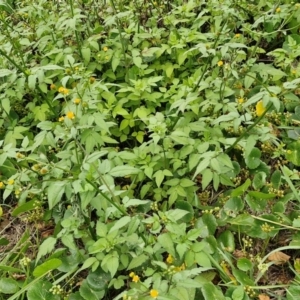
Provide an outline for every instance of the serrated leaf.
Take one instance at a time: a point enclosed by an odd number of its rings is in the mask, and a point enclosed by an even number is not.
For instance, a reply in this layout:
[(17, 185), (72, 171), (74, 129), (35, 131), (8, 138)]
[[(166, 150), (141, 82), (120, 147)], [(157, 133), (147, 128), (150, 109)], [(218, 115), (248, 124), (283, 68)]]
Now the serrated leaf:
[(133, 258), (130, 263), (127, 269), (128, 270), (130, 270), (138, 267), (145, 263), (145, 262), (150, 259), (149, 258), (147, 255), (143, 254), (142, 254), (138, 256)]
[(42, 256), (44, 256), (49, 253), (53, 250), (56, 243), (57, 239), (53, 237), (50, 237), (48, 238), (41, 243), (43, 244), (40, 245), (36, 259), (36, 263), (38, 263), (38, 262)]
[(117, 221), (116, 222), (112, 228), (110, 229), (109, 233), (110, 233), (123, 227), (128, 224), (131, 220), (131, 217), (129, 216), (125, 216), (123, 217)]
[(49, 208), (50, 210), (56, 205), (57, 205), (59, 201), (60, 201), (65, 190), (65, 184), (67, 184), (63, 181), (57, 181), (52, 183), (51, 183), (47, 191)]

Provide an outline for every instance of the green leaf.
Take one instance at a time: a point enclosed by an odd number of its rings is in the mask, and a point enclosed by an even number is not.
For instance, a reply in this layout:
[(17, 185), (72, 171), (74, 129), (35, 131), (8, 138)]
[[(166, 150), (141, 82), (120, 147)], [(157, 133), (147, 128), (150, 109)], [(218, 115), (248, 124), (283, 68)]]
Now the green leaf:
[(279, 170), (275, 170), (272, 175), (271, 177), (271, 181), (270, 179), (272, 185), (275, 189), (279, 189), (279, 188), (281, 184), (281, 172)]
[(11, 278), (1, 278), (0, 281), (0, 293), (5, 294), (14, 294), (19, 290), (19, 286), (16, 280), (15, 280)]
[(209, 159), (205, 159), (203, 160), (199, 163), (193, 176), (193, 181), (197, 175), (203, 171), (209, 166), (210, 162), (210, 160)]
[(36, 199), (34, 199), (30, 201), (25, 203), (20, 206), (19, 206), (13, 210), (12, 215), (12, 216), (16, 217), (17, 216), (21, 213), (23, 213), (34, 209), (35, 207), (34, 205), (36, 201)]
[(51, 289), (52, 285), (50, 282), (42, 280), (39, 280), (39, 281), (29, 287), (27, 293), (27, 299), (30, 300), (57, 300), (61, 299), (59, 295), (53, 295), (49, 290)]
[(44, 275), (48, 273), (48, 272), (58, 268), (62, 263), (62, 261), (58, 259), (54, 258), (47, 261), (36, 267), (33, 272), (33, 276), (35, 277), (39, 277)]
[(194, 212), (193, 208), (191, 204), (185, 201), (183, 201), (179, 200), (181, 201), (176, 201), (175, 206), (176, 208), (187, 211), (188, 213), (180, 219), (178, 220), (181, 222), (189, 223), (193, 218), (194, 216)]
[(145, 263), (145, 262), (149, 260), (149, 256), (145, 255), (146, 254), (142, 254), (138, 256), (133, 258), (130, 263), (127, 269), (128, 270), (130, 270), (138, 267)]
[(137, 174), (141, 171), (140, 170), (131, 166), (127, 165), (122, 165), (124, 166), (117, 166), (113, 168), (109, 171), (109, 175), (113, 176), (114, 177), (122, 177), (130, 175)]
[(222, 293), (214, 284), (210, 283), (204, 283), (201, 289), (203, 296), (205, 300), (225, 300), (225, 298)]
[(213, 178), (213, 172), (209, 169), (205, 169), (202, 173), (202, 178), (201, 182), (202, 186), (202, 190), (206, 190), (204, 189), (209, 185)]
[(123, 217), (117, 221), (116, 222), (112, 228), (110, 229), (109, 233), (113, 232), (114, 231), (124, 227), (131, 221), (131, 217), (129, 216), (125, 216)]
[(229, 230), (225, 230), (225, 231), (221, 233), (219, 237), (217, 239), (218, 243), (220, 243), (221, 247), (225, 250), (229, 252), (233, 252), (235, 249), (235, 244), (234, 237), (233, 233)]
[(161, 187), (160, 186), (165, 176), (162, 170), (158, 170), (160, 171), (157, 171), (154, 175), (157, 186), (157, 187)]
[(84, 280), (81, 285), (79, 291), (80, 294), (84, 300), (97, 300), (102, 299), (105, 293), (105, 291), (103, 290), (97, 291), (92, 289), (91, 287), (87, 282), (87, 280)]
[(48, 237), (47, 239), (43, 241), (41, 245), (39, 247), (38, 253), (36, 259), (36, 263), (38, 263), (38, 262), (42, 256), (44, 256), (49, 253), (53, 250), (56, 243), (57, 239), (53, 237)]
[(231, 298), (232, 296), (232, 300), (242, 300), (244, 299), (245, 291), (243, 286), (238, 286), (240, 287), (235, 288), (233, 292)]
[(256, 191), (249, 191), (248, 194), (252, 197), (256, 198), (257, 199), (271, 199), (276, 197), (276, 195), (274, 194), (268, 193), (268, 194)]
[(84, 47), (83, 48), (82, 46), (81, 51), (84, 61), (85, 65), (88, 65), (89, 61), (90, 63), (91, 52), (90, 48)]
[(246, 157), (245, 161), (247, 165), (250, 169), (254, 169), (258, 167), (260, 165), (261, 161), (260, 159), (261, 155), (261, 151), (257, 148), (254, 147), (247, 157)]
[(13, 73), (11, 70), (7, 69), (0, 69), (0, 78), (3, 77), (10, 75)]
[(253, 268), (252, 263), (249, 259), (245, 258), (239, 258), (237, 262), (237, 267), (241, 270), (246, 272), (252, 269)]
[(288, 143), (287, 150), (288, 150), (286, 153), (286, 159), (294, 164), (294, 165), (299, 166), (300, 166), (300, 141), (296, 141), (289, 144)]
[(243, 285), (247, 285), (251, 286), (255, 285), (254, 281), (248, 277), (246, 273), (243, 271), (237, 269), (233, 269), (232, 272), (237, 281)]
[(105, 268), (105, 266), (110, 273), (112, 278), (113, 278), (117, 271), (119, 266), (119, 256), (117, 252), (115, 250), (114, 252), (109, 254), (105, 256), (103, 260), (102, 259), (101, 267)]
[(253, 180), (252, 184), (254, 188), (254, 189), (258, 190), (264, 186), (265, 186), (265, 184), (266, 174), (263, 172), (259, 172), (255, 174)]
[(47, 191), (49, 208), (50, 210), (53, 209), (54, 206), (58, 204), (59, 200), (60, 201), (65, 190), (65, 185), (67, 184), (63, 181), (55, 181), (50, 184)]
[(89, 274), (86, 279), (88, 286), (94, 291), (100, 291), (105, 290), (108, 286), (110, 279), (111, 281), (111, 276), (107, 273), (102, 270), (102, 268), (99, 268), (94, 272), (89, 273)]
[(248, 178), (242, 185), (232, 191), (231, 194), (232, 197), (237, 197), (245, 193), (250, 185), (251, 185), (251, 180)]
[(170, 233), (166, 233), (159, 235), (157, 240), (164, 249), (174, 257), (176, 256), (174, 246)]

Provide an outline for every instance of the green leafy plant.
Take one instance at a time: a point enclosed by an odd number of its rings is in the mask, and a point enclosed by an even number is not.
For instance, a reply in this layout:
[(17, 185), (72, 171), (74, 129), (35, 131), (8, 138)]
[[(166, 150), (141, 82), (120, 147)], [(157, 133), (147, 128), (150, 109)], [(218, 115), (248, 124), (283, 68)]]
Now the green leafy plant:
[(299, 69), (297, 60), (299, 52), (299, 5), (283, 1), (238, 1), (230, 0), (124, 1), (112, 0), (26, 1), (0, 1), (0, 89), (0, 192), (2, 196), (1, 214), (0, 299), (46, 299), (94, 300), (103, 299), (185, 299), (270, 299), (280, 293), (288, 300), (299, 292), (299, 262), (296, 254), (299, 249), (299, 132)]

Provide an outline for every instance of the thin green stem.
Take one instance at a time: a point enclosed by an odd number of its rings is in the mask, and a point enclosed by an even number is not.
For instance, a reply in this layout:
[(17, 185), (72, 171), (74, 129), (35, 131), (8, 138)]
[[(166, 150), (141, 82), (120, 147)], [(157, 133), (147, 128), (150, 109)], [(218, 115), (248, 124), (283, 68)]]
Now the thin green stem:
[[(124, 58), (124, 62), (126, 71), (126, 79), (128, 82), (129, 78), (128, 71), (128, 66), (126, 56), (125, 42), (123, 37), (122, 34), (121, 26), (120, 21), (116, 15), (116, 17), (117, 25), (119, 33), (122, 49), (123, 54)], [(115, 5), (114, 0), (110, 0), (110, 2), (113, 8), (115, 14), (117, 14), (116, 6)]]

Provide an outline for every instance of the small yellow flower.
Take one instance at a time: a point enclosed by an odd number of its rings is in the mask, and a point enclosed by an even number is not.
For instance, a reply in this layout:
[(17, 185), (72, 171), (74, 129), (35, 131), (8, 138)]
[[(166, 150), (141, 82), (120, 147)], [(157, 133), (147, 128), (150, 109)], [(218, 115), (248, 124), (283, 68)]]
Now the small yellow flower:
[(7, 181), (8, 185), (13, 185), (14, 183), (14, 179), (10, 179)]
[(262, 116), (262, 115), (265, 111), (266, 109), (263, 104), (263, 102), (261, 99), (256, 105), (256, 114), (258, 117)]
[(58, 89), (58, 92), (64, 95), (68, 95), (69, 91), (67, 88), (61, 87)]
[(139, 277), (138, 275), (134, 275), (132, 278), (132, 281), (136, 283), (138, 282), (140, 278)]
[(1, 180), (0, 184), (0, 188), (4, 188), (5, 186), (3, 182)]
[(132, 271), (129, 275), (129, 277), (133, 278), (135, 275), (134, 271), (133, 273)]
[(240, 33), (236, 33), (238, 34), (234, 34), (236, 35), (233, 37), (238, 38), (242, 35)]
[(159, 294), (157, 290), (153, 289), (151, 290), (150, 291), (150, 296), (153, 298), (157, 298)]
[(221, 60), (219, 61), (217, 62), (219, 63), (217, 63), (219, 67), (223, 66), (224, 62)]
[(166, 261), (168, 264), (172, 264), (174, 260), (171, 254), (169, 254), (166, 260)]
[(276, 13), (280, 13), (281, 12), (281, 8), (279, 7), (277, 8), (276, 9)]
[(238, 103), (241, 104), (245, 102), (245, 99), (241, 97), (237, 99)]
[(20, 194), (21, 193), (21, 189), (19, 189), (15, 191), (15, 194), (16, 196)]
[(108, 51), (108, 47), (104, 46), (106, 47), (103, 47), (103, 51), (106, 52)]
[(50, 86), (50, 90), (56, 90), (56, 85), (55, 84), (51, 84)]
[(61, 116), (58, 120), (59, 122), (63, 122), (64, 120), (64, 116)]
[(73, 100), (74, 104), (78, 105), (79, 103), (80, 105), (81, 99), (77, 98), (75, 100), (74, 98), (74, 102)]
[(105, 56), (105, 59), (108, 60), (109, 60), (109, 56)]
[(96, 78), (95, 80), (95, 77), (91, 77), (90, 76), (89, 81), (91, 84), (95, 82)]
[(296, 69), (292, 69), (291, 72), (292, 74), (296, 74)]
[(67, 111), (66, 117), (69, 119), (74, 119), (75, 118), (75, 114), (73, 112), (69, 111), (68, 113)]

